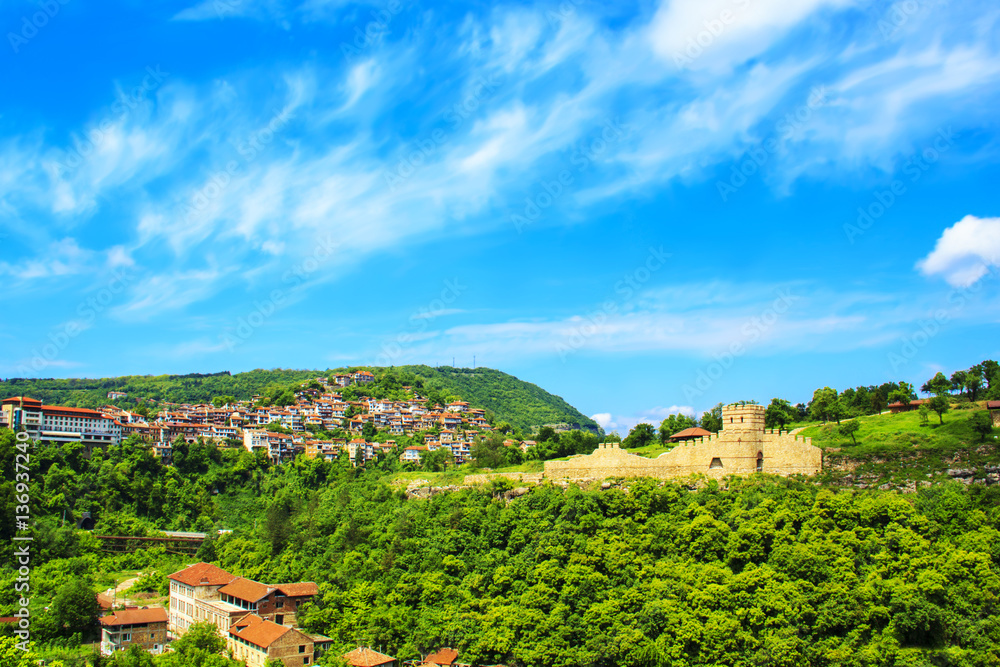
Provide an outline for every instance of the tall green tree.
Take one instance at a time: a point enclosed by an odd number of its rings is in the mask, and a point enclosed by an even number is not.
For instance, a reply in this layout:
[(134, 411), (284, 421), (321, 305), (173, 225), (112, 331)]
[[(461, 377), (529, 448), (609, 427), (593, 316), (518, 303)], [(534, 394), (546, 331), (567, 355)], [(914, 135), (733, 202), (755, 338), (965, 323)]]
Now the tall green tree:
[(652, 424), (646, 423), (638, 423), (622, 441), (621, 447), (627, 449), (633, 449), (643, 447), (653, 443), (657, 438), (657, 433)]
[(943, 414), (949, 411), (950, 407), (948, 398), (943, 395), (939, 395), (930, 399), (927, 405), (930, 409), (938, 414), (939, 418), (939, 423), (943, 425)]
[(62, 637), (68, 637), (78, 633), (84, 638), (96, 636), (98, 628), (98, 617), (99, 607), (94, 590), (82, 579), (78, 577), (74, 577), (59, 586), (52, 601), (49, 612), (56, 628)]
[(376, 427), (372, 421), (365, 421), (362, 428), (362, 436), (366, 441), (370, 441), (374, 439), (376, 435), (377, 431)]
[(719, 431), (723, 428), (722, 417), (722, 403), (719, 403), (710, 410), (705, 412), (701, 416), (699, 424), (702, 428), (714, 433)]
[(944, 373), (939, 371), (929, 380), (925, 384), (921, 386), (921, 392), (935, 395), (948, 392), (952, 387), (951, 383)]
[(840, 407), (838, 403), (838, 391), (827, 386), (814, 391), (814, 395), (810, 404), (810, 416), (814, 419), (820, 421), (828, 421), (839, 418)]
[(984, 410), (980, 411), (976, 411), (971, 417), (969, 421), (973, 431), (980, 435), (981, 441), (985, 441), (993, 432), (993, 426), (992, 419), (988, 411)]
[(964, 370), (957, 370), (951, 376), (950, 381), (952, 390), (958, 391), (960, 394), (965, 388), (968, 373)]
[(765, 427), (771, 429), (784, 429), (786, 425), (796, 420), (798, 413), (795, 407), (791, 405), (790, 401), (777, 398), (773, 398), (765, 412)]
[(857, 443), (855, 435), (860, 429), (860, 424), (857, 418), (855, 418), (841, 424), (838, 429), (841, 435), (849, 436), (852, 440), (852, 444), (856, 445)]

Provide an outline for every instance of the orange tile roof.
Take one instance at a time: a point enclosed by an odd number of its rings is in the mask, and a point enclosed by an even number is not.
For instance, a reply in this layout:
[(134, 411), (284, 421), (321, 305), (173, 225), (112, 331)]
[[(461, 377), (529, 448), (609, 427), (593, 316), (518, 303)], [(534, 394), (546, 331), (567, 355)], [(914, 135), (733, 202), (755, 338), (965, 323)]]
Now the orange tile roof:
[(143, 609), (131, 609), (115, 611), (108, 615), (100, 618), (101, 626), (108, 626), (133, 625), (155, 623), (166, 623), (168, 620), (168, 615), (166, 609), (162, 607), (154, 607)]
[(318, 587), (316, 583), (312, 582), (298, 582), (300, 583), (276, 584), (272, 586), (289, 597), (310, 596), (314, 596), (318, 594)]
[(23, 403), (24, 405), (39, 406), (41, 405), (41, 400), (28, 397), (24, 396), (14, 396), (2, 400), (3, 403)]
[(219, 589), (219, 593), (229, 595), (250, 602), (256, 602), (264, 597), (275, 589), (246, 578), (238, 578), (227, 585)]
[(61, 413), (81, 415), (93, 418), (100, 418), (104, 416), (98, 411), (89, 409), (69, 407), (54, 405), (43, 405), (41, 407), (44, 412), (53, 413)]
[(227, 585), (238, 577), (212, 564), (202, 562), (170, 575), (168, 578), (190, 586), (209, 585)]
[(390, 665), (395, 662), (395, 658), (380, 653), (366, 647), (361, 647), (343, 655), (342, 658), (347, 664), (353, 667), (377, 667), (383, 665)]
[(430, 655), (425, 659), (425, 663), (436, 665), (450, 665), (456, 661), (458, 657), (458, 652), (451, 648), (444, 648)]
[(232, 625), (229, 633), (266, 650), (272, 644), (292, 629), (292, 628), (274, 623), (263, 619), (255, 614), (248, 614)]

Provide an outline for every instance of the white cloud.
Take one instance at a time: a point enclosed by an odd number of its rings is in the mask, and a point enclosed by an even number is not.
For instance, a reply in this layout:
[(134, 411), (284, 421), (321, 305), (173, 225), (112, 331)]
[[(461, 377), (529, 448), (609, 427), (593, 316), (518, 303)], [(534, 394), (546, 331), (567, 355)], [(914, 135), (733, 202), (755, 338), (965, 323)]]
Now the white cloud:
[(638, 423), (647, 423), (657, 427), (665, 419), (672, 414), (682, 414), (692, 418), (696, 417), (695, 409), (690, 406), (680, 406), (674, 405), (669, 407), (658, 406), (632, 415), (613, 415), (609, 413), (600, 413), (592, 415), (591, 419), (595, 421), (607, 432), (614, 431), (625, 437)]
[(785, 32), (825, 6), (837, 7), (850, 3), (842, 0), (664, 0), (651, 23), (648, 36), (656, 55), (681, 67), (697, 69), (706, 68), (725, 70), (743, 62), (767, 49), (780, 39)]
[(961, 220), (945, 230), (936, 243), (934, 250), (926, 257), (917, 263), (917, 268), (926, 276), (941, 275), (951, 285), (957, 287), (968, 287), (988, 273), (990, 267), (1000, 267), (1000, 218), (981, 218), (968, 214)]

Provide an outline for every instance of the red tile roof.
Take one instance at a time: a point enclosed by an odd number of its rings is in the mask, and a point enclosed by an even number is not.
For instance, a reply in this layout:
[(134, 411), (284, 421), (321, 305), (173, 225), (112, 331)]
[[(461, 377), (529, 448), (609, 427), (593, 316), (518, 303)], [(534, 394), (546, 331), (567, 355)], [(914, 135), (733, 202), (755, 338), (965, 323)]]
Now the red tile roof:
[(272, 586), (289, 597), (314, 596), (318, 594), (318, 587), (316, 583), (312, 582), (298, 582), (300, 583), (276, 584)]
[(451, 648), (444, 648), (432, 654), (428, 655), (424, 662), (433, 665), (450, 665), (456, 661), (458, 657), (458, 652)]
[(238, 578), (237, 577), (214, 565), (202, 562), (170, 575), (168, 578), (190, 586), (209, 585), (226, 585)]
[(144, 609), (131, 609), (115, 611), (108, 615), (100, 618), (101, 626), (108, 626), (133, 625), (155, 623), (166, 623), (168, 620), (167, 610), (162, 607), (153, 607)]
[(266, 585), (244, 578), (237, 578), (227, 585), (219, 589), (219, 594), (225, 594), (250, 602), (256, 602), (269, 594), (275, 589)]
[(380, 653), (366, 647), (361, 647), (343, 655), (342, 658), (348, 665), (355, 667), (376, 667), (382, 665), (390, 665), (395, 662), (395, 658)]
[(293, 629), (292, 628), (274, 623), (263, 619), (255, 614), (247, 614), (230, 627), (230, 634), (266, 650), (270, 645)]
[(1000, 401), (988, 401), (987, 404), (987, 408), (991, 410), (998, 409), (1000, 409)]
[(711, 432), (705, 429), (697, 427), (690, 428), (687, 428), (672, 435), (667, 439), (674, 440), (679, 440), (689, 438), (694, 438), (710, 436)]

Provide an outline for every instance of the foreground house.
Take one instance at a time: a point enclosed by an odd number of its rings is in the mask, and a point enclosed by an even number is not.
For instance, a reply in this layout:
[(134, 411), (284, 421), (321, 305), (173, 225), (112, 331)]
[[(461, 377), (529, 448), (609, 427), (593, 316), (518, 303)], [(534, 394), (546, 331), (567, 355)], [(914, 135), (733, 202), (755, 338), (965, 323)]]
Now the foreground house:
[(987, 404), (987, 408), (990, 413), (994, 427), (1000, 428), (1000, 401), (988, 401)]
[(314, 664), (314, 651), (312, 638), (296, 629), (266, 620), (255, 614), (247, 614), (232, 625), (226, 634), (227, 647), (235, 659), (244, 661), (248, 667), (264, 667), (269, 660), (279, 660), (287, 667)]
[(170, 630), (175, 636), (183, 634), (192, 623), (213, 622), (224, 637), (234, 623), (249, 613), (279, 625), (296, 626), (299, 607), (318, 593), (318, 586), (312, 582), (267, 585), (232, 574), (209, 563), (199, 563), (170, 575)]
[(129, 608), (113, 612), (99, 619), (102, 629), (101, 650), (103, 655), (109, 655), (116, 651), (123, 650), (134, 644), (140, 645), (144, 650), (154, 654), (160, 654), (167, 639), (168, 613), (163, 607), (153, 607), (151, 608)]

